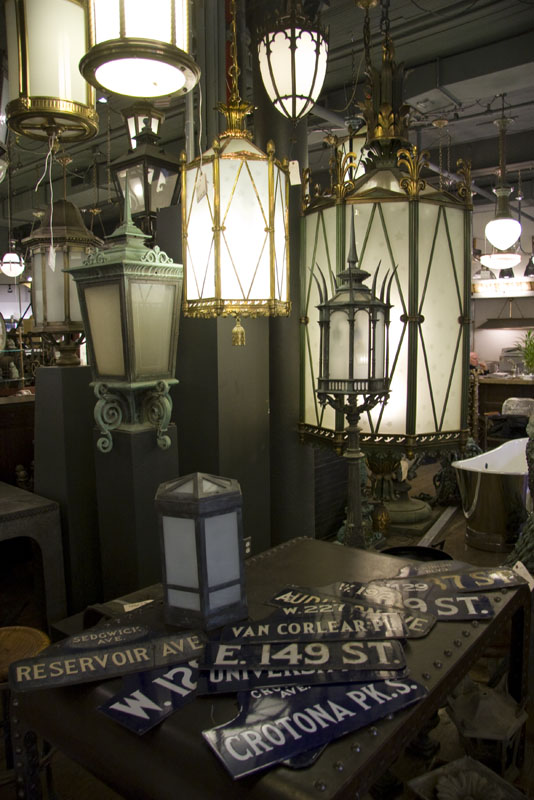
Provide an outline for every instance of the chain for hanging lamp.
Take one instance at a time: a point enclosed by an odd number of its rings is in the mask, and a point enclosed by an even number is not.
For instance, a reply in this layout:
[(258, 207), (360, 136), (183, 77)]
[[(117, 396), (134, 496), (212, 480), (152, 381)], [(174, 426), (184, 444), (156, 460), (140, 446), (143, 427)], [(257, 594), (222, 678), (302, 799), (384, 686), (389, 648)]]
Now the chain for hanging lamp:
[(495, 217), (487, 223), (485, 230), (486, 239), (498, 250), (507, 250), (517, 241), (521, 233), (521, 223), (510, 215), (509, 201), (512, 188), (506, 184), (506, 160), (505, 141), (506, 131), (511, 122), (510, 118), (505, 117), (504, 110), (504, 100), (506, 95), (502, 94), (502, 110), (501, 117), (494, 121), (499, 130), (499, 173), (498, 184), (494, 191), (497, 198)]

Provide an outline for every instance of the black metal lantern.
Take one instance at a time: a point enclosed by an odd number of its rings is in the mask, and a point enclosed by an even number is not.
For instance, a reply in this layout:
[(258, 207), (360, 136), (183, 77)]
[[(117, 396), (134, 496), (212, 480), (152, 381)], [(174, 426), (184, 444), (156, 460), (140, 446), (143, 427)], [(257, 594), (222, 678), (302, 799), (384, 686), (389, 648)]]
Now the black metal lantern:
[(120, 157), (111, 164), (111, 170), (118, 194), (124, 199), (127, 184), (130, 198), (132, 218), (146, 234), (151, 236), (154, 234), (156, 214), (159, 209), (167, 207), (176, 203), (180, 185), (178, 178), (180, 171), (180, 159), (167, 154), (156, 145), (160, 137), (154, 134), (147, 116), (142, 131), (135, 137), (136, 145), (135, 149)]
[(236, 480), (200, 473), (194, 473), (161, 484), (156, 494), (156, 507), (160, 525), (165, 611), (167, 621), (178, 624), (196, 622), (208, 629), (238, 621), (248, 616), (244, 582), (244, 549), (242, 529), (242, 499), (240, 487)]
[(318, 382), (316, 391), (320, 404), (330, 404), (335, 410), (345, 413), (349, 424), (347, 429), (348, 439), (344, 455), (348, 460), (348, 490), (347, 521), (344, 543), (350, 546), (365, 547), (365, 542), (362, 530), (360, 476), (360, 464), (364, 456), (360, 448), (358, 422), (362, 412), (371, 410), (376, 404), (387, 399), (389, 391), (388, 356), (389, 298), (392, 275), (386, 287), (387, 274), (382, 284), (380, 299), (375, 296), (378, 268), (375, 273), (371, 290), (362, 283), (370, 274), (358, 268), (353, 216), (351, 222), (351, 240), (348, 258), (348, 268), (336, 278), (337, 287), (333, 298), (327, 299), (326, 280), (319, 288), (320, 361)]
[(164, 113), (147, 101), (139, 101), (121, 111), (127, 130), (130, 143), (130, 149), (134, 151), (138, 143), (137, 137), (142, 133), (143, 129), (147, 127), (155, 136), (159, 136), (160, 129), (165, 117)]

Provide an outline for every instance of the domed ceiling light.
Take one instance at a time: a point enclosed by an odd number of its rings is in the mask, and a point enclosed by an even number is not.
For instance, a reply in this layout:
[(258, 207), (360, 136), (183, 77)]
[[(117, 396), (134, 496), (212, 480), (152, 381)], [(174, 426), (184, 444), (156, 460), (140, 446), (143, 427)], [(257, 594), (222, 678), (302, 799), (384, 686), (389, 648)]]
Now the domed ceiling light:
[(200, 77), (200, 69), (189, 54), (189, 23), (188, 0), (113, 0), (89, 0), (90, 38), (91, 47), (78, 64), (83, 77), (94, 87), (120, 95), (143, 98), (185, 95), (196, 85)]

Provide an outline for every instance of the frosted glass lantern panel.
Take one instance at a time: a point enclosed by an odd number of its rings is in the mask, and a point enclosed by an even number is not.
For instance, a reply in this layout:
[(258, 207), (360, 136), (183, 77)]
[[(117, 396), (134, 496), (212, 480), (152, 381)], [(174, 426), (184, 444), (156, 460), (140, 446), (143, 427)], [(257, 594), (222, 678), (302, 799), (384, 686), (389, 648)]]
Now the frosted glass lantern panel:
[(195, 526), (195, 519), (175, 517), (163, 515), (162, 519), (166, 574), (165, 579), (167, 584), (194, 589), (199, 589)]
[(125, 376), (125, 369), (123, 347), (123, 338), (121, 326), (120, 291), (119, 283), (90, 286), (86, 286), (84, 290), (97, 372), (101, 375), (116, 377)]
[(134, 373), (136, 378), (143, 376), (163, 375), (173, 370), (170, 363), (171, 343), (171, 334), (175, 301), (175, 287), (169, 284), (132, 281), (130, 285), (132, 318), (134, 345)]
[(230, 513), (204, 518), (208, 585), (212, 587), (231, 581), (239, 581), (240, 573), (239, 544), (239, 533), (237, 519), (236, 511)]
[[(215, 294), (215, 276), (213, 246), (213, 165), (209, 162), (203, 165), (202, 173), (198, 169), (189, 169), (186, 173), (186, 214), (188, 225), (186, 275), (186, 291), (188, 300), (196, 300), (202, 298), (213, 298)], [(208, 192), (199, 199), (199, 187), (205, 178)]]
[(141, 213), (145, 211), (144, 183), (144, 172), (141, 166), (136, 165), (120, 171), (117, 175), (123, 197), (125, 196), (126, 190), (126, 182), (128, 182), (128, 186), (131, 212), (133, 214)]
[(195, 592), (189, 592), (168, 588), (167, 591), (167, 602), (169, 606), (196, 611), (200, 611), (200, 596)]
[(240, 602), (241, 598), (241, 589), (239, 583), (210, 593), (208, 594), (209, 610), (211, 611)]
[(55, 252), (55, 267), (53, 270), (49, 263), (49, 252), (48, 247), (45, 254), (45, 270), (46, 314), (46, 319), (48, 323), (59, 322), (65, 321), (65, 292), (68, 288), (67, 280), (71, 279), (62, 271), (66, 264), (65, 252), (60, 245)]
[(178, 178), (178, 173), (169, 171), (168, 169), (161, 167), (154, 167), (154, 171), (150, 173), (150, 179), (151, 203), (150, 208), (152, 212), (169, 207), (172, 202), (173, 196)]
[(130, 97), (141, 97), (145, 98), (158, 97), (177, 92), (185, 85), (186, 77), (182, 70), (158, 60), (145, 58), (121, 58), (103, 64), (95, 69), (95, 77), (99, 84), (112, 92)]
[(369, 366), (368, 360), (369, 342), (368, 315), (363, 312), (358, 312), (355, 317), (353, 333), (353, 363), (352, 376), (350, 372), (349, 358), (350, 348), (350, 328), (347, 314), (343, 311), (335, 311), (330, 318), (329, 367), (329, 378), (334, 380), (361, 379), (365, 380), (368, 378)]
[[(27, 33), (27, 50), (29, 81), (29, 95), (35, 97), (55, 97), (65, 100), (86, 104), (88, 95), (87, 84), (79, 72), (78, 65), (86, 50), (86, 20), (84, 7), (69, 0), (25, 0), (24, 4)], [(5, 4), (8, 48), (9, 100), (19, 99), (19, 67), (14, 0), (7, 0)]]
[(225, 229), (222, 234), (221, 243), (221, 296), (226, 299), (243, 299), (253, 300), (271, 297), (270, 278), (269, 243), (267, 230), (269, 215), (268, 169), (267, 162), (246, 162), (239, 159), (220, 159), (220, 194), (221, 222)]
[[(70, 308), (69, 317), (72, 322), (78, 322), (82, 325), (82, 316), (76, 284), (72, 277), (68, 274), (67, 286)], [(87, 256), (87, 249), (70, 245), (66, 256), (64, 268), (76, 267), (82, 264)]]

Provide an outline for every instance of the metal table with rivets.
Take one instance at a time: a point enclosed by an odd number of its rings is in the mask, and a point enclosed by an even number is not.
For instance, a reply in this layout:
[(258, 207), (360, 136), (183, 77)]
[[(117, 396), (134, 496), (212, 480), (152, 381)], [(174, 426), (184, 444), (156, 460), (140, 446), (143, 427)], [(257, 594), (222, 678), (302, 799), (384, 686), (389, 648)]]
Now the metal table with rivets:
[[(33, 743), (37, 733), (129, 800), (161, 800), (221, 798), (260, 800), (302, 800), (362, 797), (432, 717), (454, 687), (492, 642), (510, 636), (509, 690), (518, 702), (526, 698), (530, 615), (530, 595), (526, 585), (488, 593), (496, 614), (488, 622), (438, 622), (426, 638), (406, 641), (405, 651), (411, 677), (428, 687), (428, 696), (392, 717), (331, 742), (313, 766), (298, 771), (281, 766), (234, 782), (204, 741), (201, 731), (232, 719), (237, 713), (236, 695), (200, 697), (165, 720), (161, 725), (139, 737), (96, 710), (119, 690), (120, 679), (17, 694), (13, 720), (19, 796), (40, 798)], [(260, 619), (273, 611), (265, 602), (284, 585), (318, 586), (341, 580), (360, 581), (394, 576), (405, 560), (301, 537), (247, 560), (247, 592), (251, 619)]]

